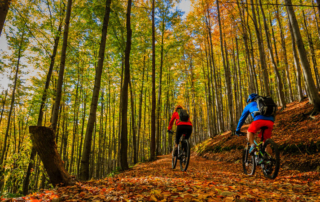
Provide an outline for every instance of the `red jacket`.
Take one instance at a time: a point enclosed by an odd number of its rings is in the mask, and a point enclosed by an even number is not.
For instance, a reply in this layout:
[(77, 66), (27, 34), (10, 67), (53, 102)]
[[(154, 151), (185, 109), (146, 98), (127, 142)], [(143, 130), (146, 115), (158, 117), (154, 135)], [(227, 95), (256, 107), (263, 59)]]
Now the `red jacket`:
[(179, 125), (188, 125), (192, 126), (192, 124), (190, 120), (190, 118), (188, 122), (183, 122), (179, 120), (179, 116), (178, 112), (174, 112), (171, 119), (169, 123), (168, 130), (171, 130), (175, 119), (176, 119), (176, 123), (177, 127)]

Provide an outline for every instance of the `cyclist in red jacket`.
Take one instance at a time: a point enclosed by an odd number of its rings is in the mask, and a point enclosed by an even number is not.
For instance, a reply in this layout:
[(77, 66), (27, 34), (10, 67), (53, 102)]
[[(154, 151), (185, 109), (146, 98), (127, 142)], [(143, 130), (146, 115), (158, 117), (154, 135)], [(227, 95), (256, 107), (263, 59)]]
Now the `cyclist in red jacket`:
[(176, 151), (178, 147), (179, 141), (182, 135), (185, 134), (185, 138), (187, 139), (191, 136), (192, 130), (192, 124), (190, 120), (190, 119), (186, 122), (180, 121), (179, 116), (179, 111), (184, 108), (181, 107), (183, 106), (177, 105), (171, 119), (169, 123), (168, 130), (169, 133), (173, 133), (172, 132), (171, 130), (175, 119), (176, 121), (177, 129), (176, 133), (175, 144), (175, 150), (173, 151)]

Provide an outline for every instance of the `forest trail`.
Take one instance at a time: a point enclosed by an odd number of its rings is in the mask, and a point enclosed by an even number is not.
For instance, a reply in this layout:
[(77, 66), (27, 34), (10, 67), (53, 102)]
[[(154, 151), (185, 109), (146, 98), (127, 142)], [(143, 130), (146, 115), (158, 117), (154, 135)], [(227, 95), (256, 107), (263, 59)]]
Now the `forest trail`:
[(247, 176), (242, 173), (242, 165), (240, 162), (236, 163), (229, 163), (210, 160), (196, 156), (192, 156), (187, 172), (181, 172), (178, 164), (174, 171), (171, 167), (171, 155), (159, 156), (157, 161), (139, 164), (127, 171), (114, 176), (100, 180), (93, 180), (83, 183), (79, 183), (75, 186), (58, 188), (57, 190), (45, 191), (23, 198), (35, 201), (44, 201), (44, 199), (60, 197), (52, 201), (154, 201), (254, 201), (261, 199), (288, 201), (320, 201), (319, 191), (320, 187), (319, 173), (315, 172), (300, 173), (299, 171), (287, 170), (280, 170), (279, 176), (274, 180), (269, 180), (264, 177), (259, 167), (254, 176)]

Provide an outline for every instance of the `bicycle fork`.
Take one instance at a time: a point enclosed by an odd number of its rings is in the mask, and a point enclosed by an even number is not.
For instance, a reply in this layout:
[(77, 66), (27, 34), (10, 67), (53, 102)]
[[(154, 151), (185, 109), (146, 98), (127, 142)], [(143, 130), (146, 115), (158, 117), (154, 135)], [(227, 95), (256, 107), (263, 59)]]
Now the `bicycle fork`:
[(245, 163), (247, 166), (249, 152), (249, 143), (247, 143), (247, 150), (245, 154)]

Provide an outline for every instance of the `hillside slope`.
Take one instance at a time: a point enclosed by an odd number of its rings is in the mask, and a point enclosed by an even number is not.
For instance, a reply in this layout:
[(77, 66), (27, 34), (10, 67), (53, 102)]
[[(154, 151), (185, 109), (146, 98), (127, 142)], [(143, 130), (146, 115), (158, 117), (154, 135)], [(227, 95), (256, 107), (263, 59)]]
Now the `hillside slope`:
[[(281, 169), (296, 169), (302, 171), (311, 171), (315, 170), (320, 171), (320, 157), (319, 153), (320, 149), (320, 115), (310, 118), (306, 113), (312, 110), (312, 106), (306, 100), (300, 103), (296, 102), (288, 104), (288, 107), (283, 111), (277, 114), (273, 132), (272, 138), (279, 146), (281, 154)], [(197, 145), (194, 149), (195, 154), (208, 159), (230, 162), (239, 162), (241, 158), (242, 152), (246, 142), (246, 137), (232, 136), (230, 131), (223, 133), (223, 134), (207, 140)], [(242, 126), (242, 131), (246, 132), (249, 125)]]

